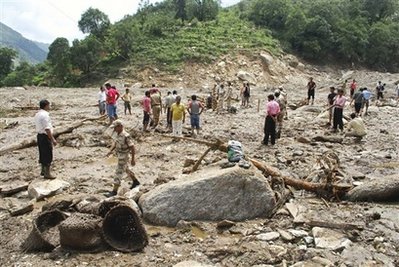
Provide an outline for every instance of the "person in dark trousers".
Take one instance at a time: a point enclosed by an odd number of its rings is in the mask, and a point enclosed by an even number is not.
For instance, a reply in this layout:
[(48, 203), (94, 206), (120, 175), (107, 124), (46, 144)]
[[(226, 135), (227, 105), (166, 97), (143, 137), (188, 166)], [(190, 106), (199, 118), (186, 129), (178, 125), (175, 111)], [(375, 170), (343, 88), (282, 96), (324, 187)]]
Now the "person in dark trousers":
[(37, 133), (37, 140), (39, 152), (39, 162), (41, 165), (41, 174), (44, 178), (49, 179), (54, 179), (55, 177), (51, 175), (50, 168), (51, 164), (53, 160), (53, 146), (57, 145), (57, 141), (55, 139), (53, 135), (53, 128), (49, 114), (50, 104), (48, 100), (41, 100), (39, 104), (40, 110), (36, 114), (34, 119)]
[[(335, 98), (336, 98), (337, 94), (335, 92), (335, 87), (330, 87), (330, 93), (327, 97), (327, 103), (328, 107), (329, 107), (333, 106)], [(331, 126), (333, 126), (332, 125), (333, 109), (331, 108), (329, 108), (329, 120), (328, 125)]]
[(361, 110), (364, 100), (363, 92), (363, 88), (360, 88), (359, 91), (355, 92), (352, 97), (352, 99), (350, 103), (351, 106), (354, 101), (355, 112), (356, 116), (359, 116), (361, 112)]
[(344, 90), (339, 88), (338, 93), (333, 105), (329, 108), (334, 108), (333, 117), (333, 131), (336, 132), (337, 132), (338, 126), (342, 132), (343, 130), (343, 112), (345, 105), (346, 101), (346, 97), (342, 94), (344, 94)]
[(312, 103), (311, 101), (312, 106), (314, 104), (315, 92), (316, 87), (316, 83), (314, 82), (312, 76), (311, 78), (310, 76), (309, 81), (307, 85), (308, 92), (307, 92), (308, 94), (307, 103), (309, 106), (310, 100), (312, 97)]
[(280, 112), (280, 107), (278, 103), (274, 100), (275, 98), (273, 94), (269, 94), (271, 95), (268, 95), (268, 102), (266, 105), (266, 116), (264, 130), (264, 138), (262, 144), (267, 145), (268, 145), (269, 139), (270, 136), (272, 146), (273, 145), (275, 144), (276, 134), (276, 125), (277, 117)]

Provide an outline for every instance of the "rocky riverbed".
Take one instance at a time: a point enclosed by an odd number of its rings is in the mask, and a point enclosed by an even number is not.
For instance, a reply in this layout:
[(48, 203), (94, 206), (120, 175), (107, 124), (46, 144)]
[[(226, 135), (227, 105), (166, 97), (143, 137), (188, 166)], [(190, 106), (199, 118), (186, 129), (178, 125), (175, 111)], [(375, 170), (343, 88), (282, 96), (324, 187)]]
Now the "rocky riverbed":
[[(59, 248), (49, 253), (23, 253), (19, 246), (29, 233), (33, 220), (45, 204), (56, 200), (84, 195), (99, 195), (111, 189), (116, 157), (105, 157), (111, 140), (103, 134), (107, 128), (107, 120), (87, 121), (71, 133), (61, 135), (54, 151), (54, 176), (67, 183), (55, 196), (36, 201), (28, 196), (27, 185), (40, 182), (37, 147), (31, 147), (6, 153), (0, 157), (0, 186), (3, 191), (0, 200), (0, 265), (8, 266), (222, 266), (399, 266), (399, 203), (353, 203), (342, 200), (323, 199), (309, 192), (291, 188), (292, 196), (272, 218), (261, 217), (243, 221), (192, 221), (180, 220), (174, 227), (158, 226), (145, 222), (150, 244), (141, 253), (125, 253), (109, 250), (98, 253), (80, 253)], [(249, 108), (241, 108), (239, 101), (232, 101), (237, 110), (236, 114), (226, 112), (219, 114), (207, 109), (202, 116), (202, 131), (197, 140), (239, 140), (242, 144), (246, 155), (263, 161), (291, 177), (302, 179), (309, 177), (323, 152), (333, 151), (338, 155), (345, 180), (356, 185), (382, 179), (399, 180), (399, 159), (398, 155), (399, 133), (396, 129), (399, 125), (398, 106), (394, 98), (394, 83), (399, 80), (399, 74), (380, 73), (360, 70), (352, 71), (340, 71), (300, 66), (300, 69), (284, 65), (284, 61), (276, 61), (266, 71), (259, 60), (244, 65), (242, 57), (233, 67), (230, 59), (224, 59), (225, 64), (217, 64), (211, 71), (203, 68), (184, 70), (192, 76), (174, 80), (169, 77), (159, 77), (163, 96), (168, 89), (177, 89), (184, 99), (194, 93), (206, 97), (215, 80), (232, 80), (237, 95), (242, 82), (235, 75), (238, 69), (245, 68), (255, 79)], [(98, 116), (96, 101), (97, 88), (0, 88), (0, 148), (35, 136), (33, 118), (36, 110), (23, 108), (37, 105), (40, 99), (47, 98), (52, 104), (51, 115), (55, 129), (61, 129), (81, 120)], [(134, 96), (133, 115), (123, 115), (123, 103), (119, 103), (118, 111), (128, 130), (134, 137), (137, 150), (137, 165), (133, 168), (141, 183), (140, 192), (149, 192), (159, 185), (188, 178), (190, 174), (183, 174), (185, 165), (198, 159), (208, 147), (188, 141), (176, 142), (154, 131), (147, 133), (141, 133), (142, 112), (139, 103), (148, 85), (145, 81), (132, 87)], [(343, 79), (355, 78), (361, 86), (372, 88), (378, 79), (388, 83), (384, 102), (373, 101), (368, 115), (363, 117), (369, 134), (360, 142), (330, 132), (324, 110), (329, 86), (338, 86)], [(289, 108), (282, 135), (274, 147), (262, 145), (265, 99), (278, 85), (283, 85), (288, 94)], [(201, 171), (216, 167), (215, 174), (227, 160), (226, 153), (211, 150), (201, 165)], [(312, 75), (318, 85), (315, 104), (311, 106), (301, 106), (306, 94), (306, 81)], [(338, 143), (314, 141), (313, 136), (338, 136), (344, 140)], [(25, 208), (22, 215), (9, 213), (11, 209)], [(19, 193), (8, 192), (9, 188), (23, 187)], [(119, 87), (127, 81), (121, 79), (112, 81)], [(349, 115), (354, 107), (346, 106), (345, 115)], [(189, 119), (185, 124), (185, 133), (189, 134)], [(239, 196), (231, 195), (230, 200), (238, 200)], [(203, 207), (199, 205), (192, 210), (200, 211)], [(128, 188), (127, 179), (123, 185)]]

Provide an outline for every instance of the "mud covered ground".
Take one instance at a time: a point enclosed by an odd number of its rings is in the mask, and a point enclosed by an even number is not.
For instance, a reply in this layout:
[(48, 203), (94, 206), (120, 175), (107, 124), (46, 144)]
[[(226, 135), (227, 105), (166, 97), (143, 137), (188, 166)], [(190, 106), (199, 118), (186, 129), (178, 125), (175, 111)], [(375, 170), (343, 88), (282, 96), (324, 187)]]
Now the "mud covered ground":
[[(112, 188), (112, 177), (116, 163), (116, 157), (105, 157), (111, 141), (102, 134), (107, 128), (107, 120), (86, 123), (70, 134), (60, 136), (54, 152), (53, 175), (72, 184), (63, 194), (35, 203), (33, 212), (12, 218), (2, 204), (0, 212), (0, 266), (172, 266), (180, 262), (192, 260), (205, 264), (220, 266), (329, 266), (399, 266), (399, 203), (352, 203), (344, 201), (325, 201), (305, 191), (295, 191), (294, 196), (289, 202), (306, 219), (315, 219), (328, 222), (362, 224), (362, 229), (338, 229), (327, 235), (331, 237), (342, 235), (351, 242), (344, 248), (332, 249), (316, 247), (313, 238), (313, 227), (302, 223), (284, 207), (271, 219), (262, 218), (238, 223), (228, 230), (220, 231), (216, 228), (217, 222), (205, 222), (183, 223), (174, 229), (146, 224), (149, 237), (149, 244), (142, 253), (123, 253), (109, 250), (97, 253), (79, 253), (58, 248), (50, 253), (25, 254), (18, 247), (31, 230), (31, 222), (45, 203), (73, 195), (100, 194)], [(308, 176), (320, 155), (326, 151), (333, 150), (339, 155), (342, 168), (351, 176), (365, 176), (358, 182), (366, 182), (378, 179), (399, 179), (399, 160), (398, 156), (399, 134), (399, 112), (394, 100), (393, 83), (399, 80), (399, 74), (389, 74), (361, 71), (356, 71), (348, 76), (356, 78), (360, 86), (373, 87), (376, 81), (382, 79), (387, 83), (386, 101), (379, 106), (373, 101), (368, 114), (364, 118), (369, 134), (359, 143), (347, 137), (342, 144), (316, 142), (306, 143), (298, 142), (298, 137), (310, 138), (316, 135), (331, 134), (323, 114), (329, 85), (338, 85), (347, 73), (309, 69), (302, 73), (290, 72), (281, 81), (288, 94), (289, 103), (298, 103), (303, 100), (306, 92), (305, 85), (310, 75), (314, 77), (318, 87), (314, 106), (289, 109), (282, 136), (274, 148), (261, 145), (263, 134), (264, 108), (266, 96), (274, 91), (274, 86), (263, 82), (253, 87), (250, 108), (240, 108), (240, 102), (232, 102), (239, 109), (236, 114), (227, 113), (217, 114), (209, 109), (202, 114), (202, 131), (199, 139), (212, 139), (216, 137), (226, 141), (232, 139), (242, 142), (246, 154), (254, 158), (261, 159), (292, 177), (303, 178)], [(53, 109), (50, 113), (55, 128), (61, 128), (83, 119), (98, 116), (96, 105), (97, 88), (32, 88), (28, 90), (1, 88), (0, 148), (35, 135), (33, 117), (36, 111), (14, 108), (20, 106), (35, 105), (43, 98), (47, 98), (52, 104)], [(138, 103), (147, 88), (134, 88), (133, 115), (123, 115), (123, 103), (118, 103), (118, 112), (127, 125), (127, 130), (134, 133), (137, 152), (137, 164), (134, 169), (142, 185), (141, 190), (145, 192), (162, 183), (182, 177), (183, 165), (186, 159), (197, 159), (207, 147), (185, 141), (175, 142), (156, 133), (141, 133), (142, 112)], [(0, 185), (40, 179), (37, 147), (32, 147), (0, 156)], [(168, 84), (169, 88), (178, 90), (184, 100), (193, 93), (205, 97), (212, 82), (205, 81), (196, 87)], [(301, 229), (293, 239), (281, 236), (271, 241), (261, 240), (260, 234)], [(225, 153), (212, 151), (206, 157), (202, 168), (209, 164), (227, 161)], [(25, 202), (30, 201), (26, 191), (11, 196)], [(12, 129), (4, 129), (7, 124), (18, 122)], [(241, 83), (237, 80), (234, 85), (236, 94)], [(346, 106), (345, 115), (350, 115), (352, 107)], [(185, 125), (188, 134), (189, 121), (187, 117)], [(161, 88), (164, 96), (168, 89)], [(258, 99), (261, 107), (258, 112)]]

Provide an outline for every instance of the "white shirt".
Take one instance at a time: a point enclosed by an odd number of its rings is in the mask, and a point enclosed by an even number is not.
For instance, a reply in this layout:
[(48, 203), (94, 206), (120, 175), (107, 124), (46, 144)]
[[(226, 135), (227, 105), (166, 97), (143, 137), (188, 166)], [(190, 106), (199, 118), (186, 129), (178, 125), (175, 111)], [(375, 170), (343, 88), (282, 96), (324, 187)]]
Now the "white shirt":
[(37, 133), (40, 134), (46, 134), (46, 129), (50, 129), (51, 132), (53, 132), (53, 129), (50, 117), (48, 112), (42, 109), (40, 109), (36, 114), (34, 120), (35, 118), (35, 124)]
[(99, 91), (98, 96), (99, 103), (100, 102), (105, 102), (106, 100), (106, 94), (105, 90), (103, 91)]
[(365, 127), (365, 126), (362, 119), (357, 117), (358, 118), (356, 118), (352, 120), (348, 123), (348, 130), (352, 130), (351, 132), (358, 136), (365, 136), (367, 133)]

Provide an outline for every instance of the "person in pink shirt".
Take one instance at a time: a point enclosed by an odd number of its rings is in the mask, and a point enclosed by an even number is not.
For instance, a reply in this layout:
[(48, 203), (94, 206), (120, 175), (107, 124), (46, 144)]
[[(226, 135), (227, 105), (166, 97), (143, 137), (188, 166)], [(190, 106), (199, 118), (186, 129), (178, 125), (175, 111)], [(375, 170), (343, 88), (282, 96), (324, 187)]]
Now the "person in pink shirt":
[(275, 99), (274, 95), (270, 94), (272, 95), (268, 95), (268, 102), (266, 105), (266, 116), (264, 130), (264, 138), (262, 144), (267, 145), (268, 145), (269, 137), (269, 135), (271, 140), (270, 140), (272, 145), (276, 144), (275, 143), (276, 135), (276, 123), (277, 117), (280, 112), (280, 107), (278, 103), (273, 99)]
[(105, 86), (107, 90), (106, 89), (106, 94), (107, 110), (108, 116), (110, 120), (110, 123), (111, 125), (114, 120), (118, 119), (117, 110), (116, 111), (117, 108), (116, 103), (120, 96), (119, 92), (116, 90), (115, 86), (111, 86), (111, 84), (110, 83), (106, 83)]
[(337, 95), (333, 104), (330, 108), (334, 108), (333, 117), (333, 131), (336, 132), (338, 127), (339, 127), (342, 132), (343, 130), (343, 111), (347, 99), (346, 98), (343, 94), (344, 94), (344, 90), (343, 89), (339, 89), (338, 91), (338, 95)]
[(150, 122), (151, 110), (151, 104), (150, 91), (146, 91), (145, 94), (145, 95), (142, 101), (143, 115), (143, 131), (148, 131), (147, 129)]

